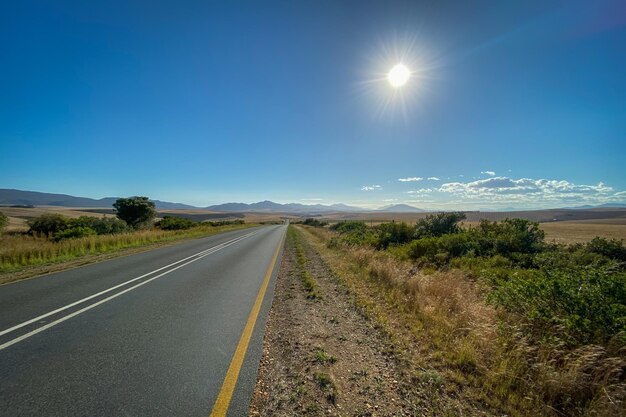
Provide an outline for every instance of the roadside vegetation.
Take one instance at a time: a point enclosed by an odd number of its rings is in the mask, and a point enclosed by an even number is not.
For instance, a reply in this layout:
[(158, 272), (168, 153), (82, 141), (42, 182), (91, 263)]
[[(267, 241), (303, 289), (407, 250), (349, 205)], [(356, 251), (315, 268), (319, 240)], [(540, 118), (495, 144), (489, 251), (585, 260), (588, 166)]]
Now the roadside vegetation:
[[(117, 200), (114, 205), (117, 211), (117, 218), (82, 216), (78, 218), (69, 218), (59, 214), (44, 214), (28, 221), (29, 232), (5, 234), (0, 235), (0, 274), (20, 271), (25, 268), (68, 261), (88, 255), (98, 255), (157, 243), (204, 236), (248, 226), (242, 220), (197, 223), (189, 219), (167, 216), (155, 223), (156, 212), (153, 203), (145, 197), (131, 197)], [(0, 217), (1, 227), (4, 217)], [(3, 283), (11, 280), (4, 279)]]
[(626, 415), (626, 248), (622, 241), (596, 238), (589, 242), (569, 245), (547, 243), (538, 223), (520, 219), (481, 222), (473, 227), (462, 227), (463, 213), (438, 213), (419, 220), (414, 226), (403, 223), (385, 223), (371, 227), (359, 221), (340, 222), (327, 227), (309, 227), (307, 235), (352, 290), (361, 294), (361, 302), (398, 342), (415, 366), (414, 383), (427, 386), (434, 380), (461, 399), (489, 405), (492, 410), (513, 415), (587, 416)]
[(2, 233), (2, 232), (7, 225), (8, 225), (9, 221), (8, 217), (5, 214), (1, 213), (0, 214), (0, 233)]
[(307, 294), (307, 298), (313, 300), (322, 298), (320, 292), (318, 285), (313, 277), (306, 267), (307, 259), (299, 236), (292, 227), (288, 227), (287, 238), (294, 247), (295, 249), (298, 271), (304, 288)]

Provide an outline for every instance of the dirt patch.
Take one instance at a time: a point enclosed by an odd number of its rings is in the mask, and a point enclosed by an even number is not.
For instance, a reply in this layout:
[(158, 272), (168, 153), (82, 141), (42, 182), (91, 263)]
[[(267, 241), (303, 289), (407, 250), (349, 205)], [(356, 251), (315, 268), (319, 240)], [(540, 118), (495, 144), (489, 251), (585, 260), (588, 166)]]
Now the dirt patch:
[[(310, 247), (290, 228), (265, 334), (262, 358), (255, 392), (250, 407), (250, 415), (275, 416), (314, 415), (337, 416), (386, 416), (415, 415), (416, 411), (410, 386), (404, 379), (389, 342), (381, 331), (356, 308), (349, 293), (334, 276), (315, 251)], [(302, 275), (304, 271), (315, 281), (317, 296), (312, 298)]]

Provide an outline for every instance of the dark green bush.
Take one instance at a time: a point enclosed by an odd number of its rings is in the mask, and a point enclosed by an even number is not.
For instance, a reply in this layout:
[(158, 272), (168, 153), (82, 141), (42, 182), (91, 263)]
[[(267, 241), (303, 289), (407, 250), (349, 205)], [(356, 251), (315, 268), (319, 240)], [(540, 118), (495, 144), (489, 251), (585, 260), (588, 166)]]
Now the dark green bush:
[(417, 260), (429, 262), (433, 262), (436, 256), (440, 250), (439, 241), (440, 239), (436, 237), (426, 237), (416, 240), (412, 241), (409, 245), (408, 253), (410, 258)]
[(337, 245), (341, 243), (352, 246), (358, 245), (373, 246), (377, 246), (378, 240), (378, 232), (372, 228), (368, 227), (364, 222), (358, 221), (347, 221), (334, 224), (330, 226), (330, 229), (339, 232), (341, 236), (332, 244)]
[(414, 228), (403, 222), (398, 223), (392, 222), (394, 223), (383, 223), (376, 227), (376, 231), (378, 232), (378, 240), (376, 245), (377, 249), (385, 249), (392, 245), (404, 244), (411, 241), (414, 233)]
[(323, 227), (327, 225), (329, 223), (328, 222), (317, 220), (319, 219), (310, 218), (306, 218), (302, 223), (302, 224), (316, 227)]
[(573, 346), (592, 343), (605, 344), (616, 335), (626, 331), (626, 273), (616, 273), (604, 268), (575, 267), (567, 270), (557, 269), (523, 269), (511, 270), (508, 280), (499, 279), (488, 299), (492, 302), (521, 317), (528, 327), (534, 339), (559, 343), (561, 341)]
[(504, 256), (510, 257), (515, 253), (527, 254), (538, 253), (545, 249), (545, 244), (544, 242), (545, 234), (539, 227), (538, 223), (523, 219), (506, 219), (499, 222), (483, 220), (477, 227), (471, 230), (477, 245), (480, 255), (490, 256), (498, 254)]
[(29, 233), (33, 233), (45, 235), (49, 236), (55, 234), (60, 231), (66, 229), (68, 226), (68, 218), (59, 214), (50, 213), (52, 214), (44, 214), (36, 218), (32, 219), (27, 222), (30, 228)]
[(211, 221), (203, 222), (203, 224), (209, 225), (213, 227), (229, 225), (234, 225), (245, 224), (245, 220), (224, 220), (220, 221)]
[(67, 226), (69, 228), (83, 227), (92, 229), (94, 231), (99, 235), (108, 234), (114, 234), (128, 232), (130, 229), (128, 225), (123, 221), (117, 218), (109, 217), (110, 218), (100, 217), (102, 218), (86, 216), (82, 216), (75, 219), (69, 219)]
[(341, 237), (341, 241), (345, 244), (353, 246), (360, 245), (376, 247), (378, 243), (378, 233), (371, 228), (367, 228), (363, 230), (357, 230), (347, 233), (343, 234)]
[(425, 218), (421, 219), (416, 222), (414, 237), (417, 239), (427, 237), (438, 237), (446, 234), (459, 233), (461, 229), (458, 223), (466, 218), (465, 214), (461, 212), (443, 212), (435, 214), (427, 215)]
[(533, 259), (533, 266), (539, 268), (566, 269), (583, 266), (590, 267), (599, 267), (612, 265), (616, 268), (620, 268), (616, 261), (599, 254), (588, 251), (585, 244), (576, 244), (568, 246), (562, 245), (558, 247), (553, 247), (535, 255)]
[(410, 258), (417, 260), (421, 263), (428, 263), (440, 266), (454, 258), (476, 253), (478, 246), (474, 239), (472, 234), (468, 232), (461, 232), (463, 233), (449, 234), (438, 237), (427, 237), (412, 241), (409, 245), (408, 253)]
[(336, 231), (340, 233), (361, 232), (365, 232), (367, 230), (367, 226), (364, 222), (360, 221), (345, 221), (339, 222), (334, 224), (330, 226), (330, 229)]
[(181, 230), (188, 229), (197, 225), (197, 223), (189, 219), (180, 217), (170, 216), (166, 216), (155, 225), (163, 230)]
[(613, 239), (610, 240), (599, 237), (596, 237), (587, 243), (586, 247), (587, 251), (604, 256), (608, 258), (624, 262), (626, 262), (626, 248), (621, 240)]
[(73, 227), (69, 228), (59, 231), (54, 234), (54, 240), (57, 241), (70, 238), (79, 238), (98, 234), (94, 230), (88, 227), (76, 226), (78, 227)]

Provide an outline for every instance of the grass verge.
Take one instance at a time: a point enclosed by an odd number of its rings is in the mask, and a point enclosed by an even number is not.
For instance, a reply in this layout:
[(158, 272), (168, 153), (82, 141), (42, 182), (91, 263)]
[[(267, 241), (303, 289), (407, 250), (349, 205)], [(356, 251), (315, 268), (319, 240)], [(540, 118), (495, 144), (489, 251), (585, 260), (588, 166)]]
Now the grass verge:
[(183, 240), (204, 237), (228, 231), (253, 227), (257, 224), (238, 224), (219, 226), (199, 226), (191, 229), (171, 231), (159, 230), (145, 230), (127, 233), (111, 235), (99, 235), (73, 239), (67, 239), (55, 242), (46, 238), (24, 235), (0, 235), (0, 284), (6, 283), (91, 262), (131, 253), (133, 249), (145, 249), (164, 244), (178, 242)]
[(322, 298), (319, 287), (311, 274), (306, 268), (307, 260), (303, 246), (299, 234), (295, 231), (294, 226), (290, 225), (288, 229), (288, 233), (287, 238), (290, 239), (295, 249), (298, 268), (301, 281), (307, 294), (307, 299), (320, 299)]
[(318, 252), (353, 296), (357, 306), (376, 322), (390, 338), (412, 381), (425, 394), (423, 400), (434, 415), (464, 415), (464, 405), (468, 404), (489, 414), (519, 416), (583, 416), (626, 415), (624, 404), (626, 393), (624, 352), (619, 350), (620, 344), (603, 346), (589, 344), (576, 349), (531, 343), (527, 329), (508, 313), (486, 302), (488, 289), (471, 274), (457, 269), (422, 271), (411, 262), (398, 259), (393, 253), (355, 245), (342, 245), (332, 241), (335, 234), (325, 229), (305, 227), (302, 235)]

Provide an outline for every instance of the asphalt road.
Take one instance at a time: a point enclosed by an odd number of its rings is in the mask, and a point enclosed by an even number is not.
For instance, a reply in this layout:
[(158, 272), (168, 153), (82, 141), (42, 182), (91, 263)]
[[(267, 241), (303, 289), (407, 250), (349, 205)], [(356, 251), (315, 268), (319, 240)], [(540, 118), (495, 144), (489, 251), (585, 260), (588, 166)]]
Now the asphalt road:
[[(267, 313), (271, 303), (286, 226), (269, 226), (225, 233), (20, 282), (0, 286), (0, 416), (200, 416), (219, 415), (219, 406), (214, 406), (219, 394), (222, 411), (228, 410), (228, 416), (246, 416), (258, 368)], [(231, 397), (226, 380), (231, 380)], [(242, 369), (237, 373), (237, 357)]]

